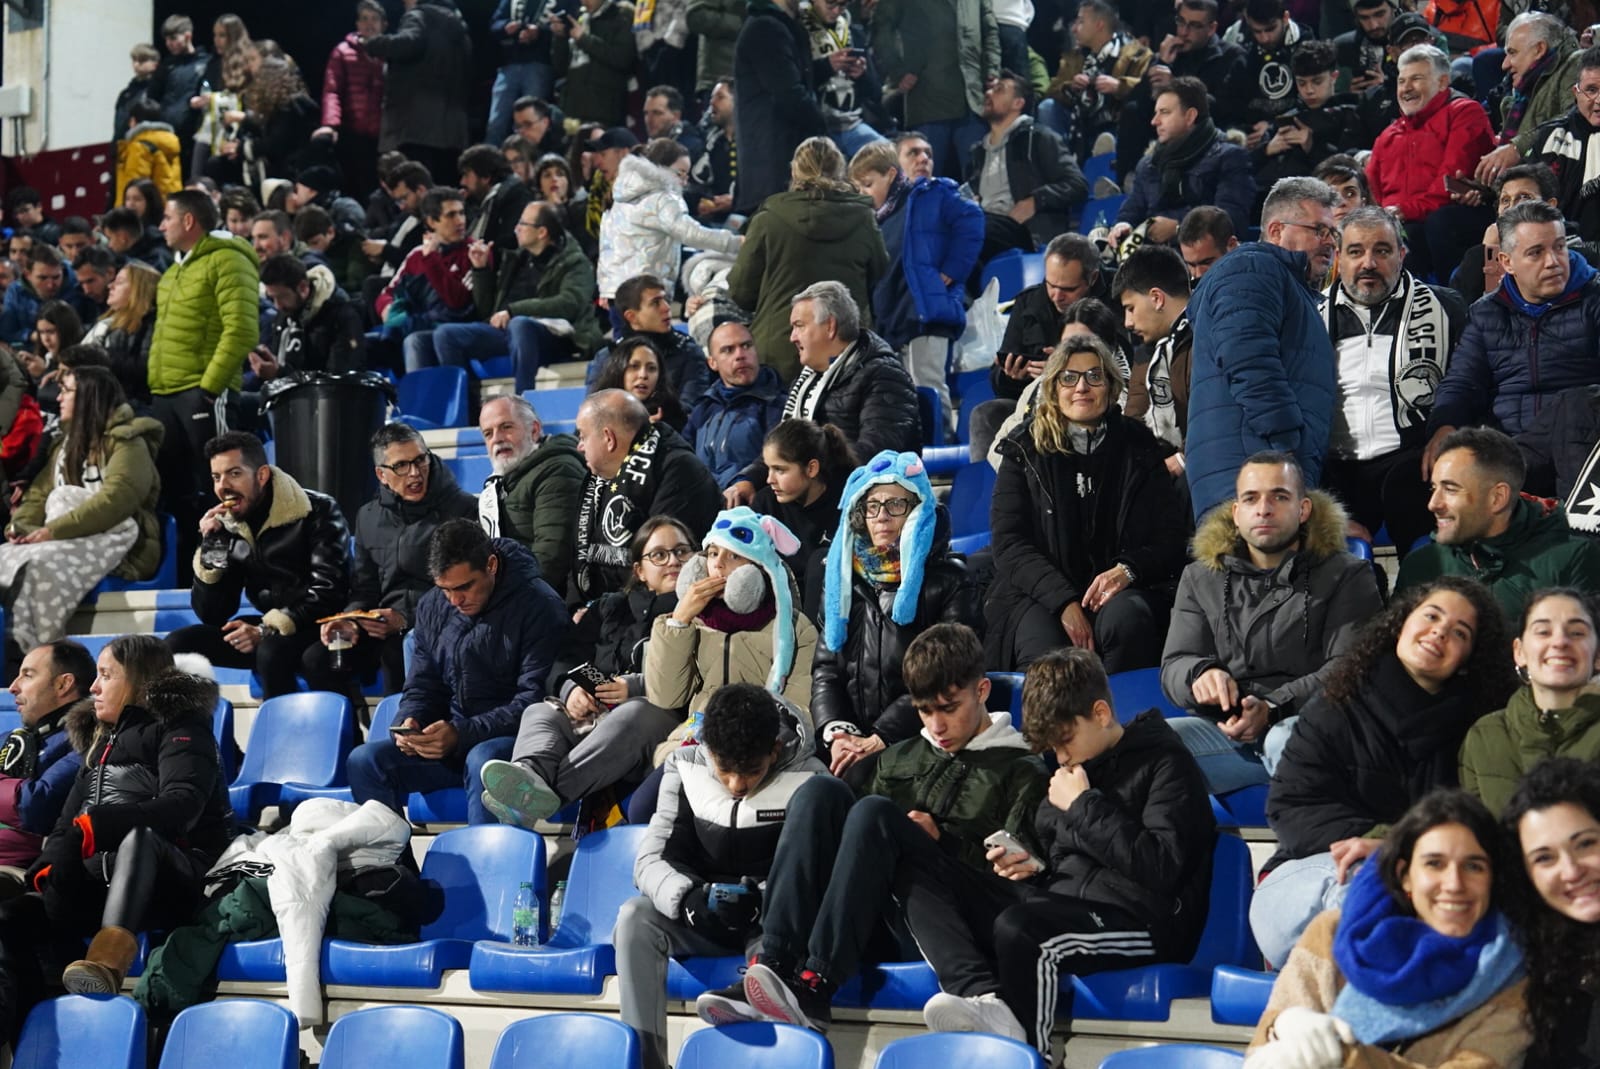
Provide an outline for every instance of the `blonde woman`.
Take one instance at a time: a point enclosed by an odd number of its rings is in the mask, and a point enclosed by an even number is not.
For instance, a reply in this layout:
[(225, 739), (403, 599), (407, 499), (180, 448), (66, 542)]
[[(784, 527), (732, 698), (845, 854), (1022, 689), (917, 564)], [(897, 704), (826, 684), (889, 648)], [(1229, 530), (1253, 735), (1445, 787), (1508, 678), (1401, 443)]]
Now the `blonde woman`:
[(161, 273), (143, 262), (129, 261), (118, 272), (109, 288), (107, 312), (95, 322), (83, 340), (83, 344), (97, 346), (106, 352), (110, 366), (130, 403), (140, 406), (149, 400), (147, 373), (148, 359), (155, 318), (156, 293)]

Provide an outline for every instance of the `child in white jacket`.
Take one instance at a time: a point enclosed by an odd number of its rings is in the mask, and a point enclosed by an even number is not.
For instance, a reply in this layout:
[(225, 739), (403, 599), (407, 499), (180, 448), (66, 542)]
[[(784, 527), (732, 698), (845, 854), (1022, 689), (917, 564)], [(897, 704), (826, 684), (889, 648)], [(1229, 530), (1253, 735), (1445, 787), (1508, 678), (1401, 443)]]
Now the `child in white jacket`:
[(650, 274), (668, 281), (678, 276), (683, 246), (734, 257), (744, 239), (731, 231), (705, 227), (690, 217), (684, 195), (684, 184), (691, 166), (686, 149), (668, 138), (649, 141), (642, 155), (629, 155), (622, 160), (613, 190), (613, 205), (601, 218), (597, 276), (599, 296), (610, 301), (623, 281), (640, 274)]

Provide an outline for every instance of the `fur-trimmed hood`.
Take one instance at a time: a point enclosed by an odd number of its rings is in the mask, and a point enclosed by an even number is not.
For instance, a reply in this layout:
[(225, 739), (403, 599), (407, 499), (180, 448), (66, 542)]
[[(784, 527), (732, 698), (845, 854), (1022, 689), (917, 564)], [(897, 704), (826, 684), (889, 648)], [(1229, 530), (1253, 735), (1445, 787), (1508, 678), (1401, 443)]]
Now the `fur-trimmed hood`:
[(64, 724), (72, 749), (81, 756), (86, 755), (94, 743), (98, 725), (94, 715), (93, 698), (85, 698), (70, 706), (64, 719)]
[[(174, 668), (160, 672), (147, 686), (145, 699), (138, 707), (144, 709), (159, 724), (166, 725), (186, 719), (199, 718), (209, 720), (221, 693), (215, 680)], [(71, 745), (81, 755), (87, 755), (94, 744), (103, 725), (95, 717), (93, 698), (86, 698), (72, 705), (66, 714), (65, 723)]]
[(311, 513), (311, 503), (304, 490), (297, 481), (286, 472), (274, 465), (269, 465), (271, 476), (270, 484), (273, 497), (268, 513), (258, 530), (252, 530), (251, 525), (230, 512), (222, 514), (221, 521), (226, 529), (253, 544), (259, 533), (303, 520)]
[[(1241, 538), (1232, 517), (1232, 499), (1214, 508), (1204, 516), (1192, 540), (1193, 559), (1214, 572), (1223, 572), (1227, 566), (1227, 557), (1248, 561)], [(1312, 490), (1308, 496), (1312, 499), (1312, 514), (1302, 529), (1302, 542), (1298, 551), (1315, 560), (1321, 560), (1346, 549), (1347, 514), (1337, 499), (1320, 490)]]

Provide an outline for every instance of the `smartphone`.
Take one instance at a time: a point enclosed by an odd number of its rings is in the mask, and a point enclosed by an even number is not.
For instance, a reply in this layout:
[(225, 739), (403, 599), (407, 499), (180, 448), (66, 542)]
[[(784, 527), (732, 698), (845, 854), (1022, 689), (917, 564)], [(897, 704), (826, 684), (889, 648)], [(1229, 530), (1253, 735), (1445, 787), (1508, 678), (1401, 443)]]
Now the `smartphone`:
[(1475, 191), (1492, 201), (1495, 196), (1494, 191), (1489, 187), (1471, 180), (1446, 175), (1444, 179), (1445, 189), (1452, 194), (1462, 195)]
[(708, 889), (708, 900), (714, 910), (722, 904), (734, 902), (749, 894), (751, 889), (743, 884), (725, 883), (712, 883)]
[(389, 729), (390, 733), (395, 736), (421, 734), (424, 729), (417, 727), (398, 725), (391, 725)]
[(853, 47), (845, 49), (846, 51), (852, 58), (865, 58), (867, 53), (865, 49)]
[(1043, 867), (1036, 857), (1008, 831), (1001, 829), (992, 833), (983, 840), (986, 850), (1001, 847), (1005, 849), (1007, 855), (1018, 854), (1025, 855), (1039, 867)]

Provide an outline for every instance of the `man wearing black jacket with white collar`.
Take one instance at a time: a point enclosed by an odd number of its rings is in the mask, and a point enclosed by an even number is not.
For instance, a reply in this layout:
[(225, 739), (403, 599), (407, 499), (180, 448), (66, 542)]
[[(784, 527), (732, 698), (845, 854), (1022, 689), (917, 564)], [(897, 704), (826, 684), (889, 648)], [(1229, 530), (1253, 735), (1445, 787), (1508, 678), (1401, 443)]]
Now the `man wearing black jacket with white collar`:
[(1071, 213), (1088, 198), (1087, 181), (1056, 133), (1035, 123), (1029, 114), (1033, 101), (1031, 88), (1024, 77), (1004, 70), (985, 91), (983, 116), (989, 127), (987, 135), (971, 147), (963, 193), (981, 203), (991, 222), (981, 261), (1007, 247), (1031, 249), (1036, 241), (1046, 241), (1070, 228)]

